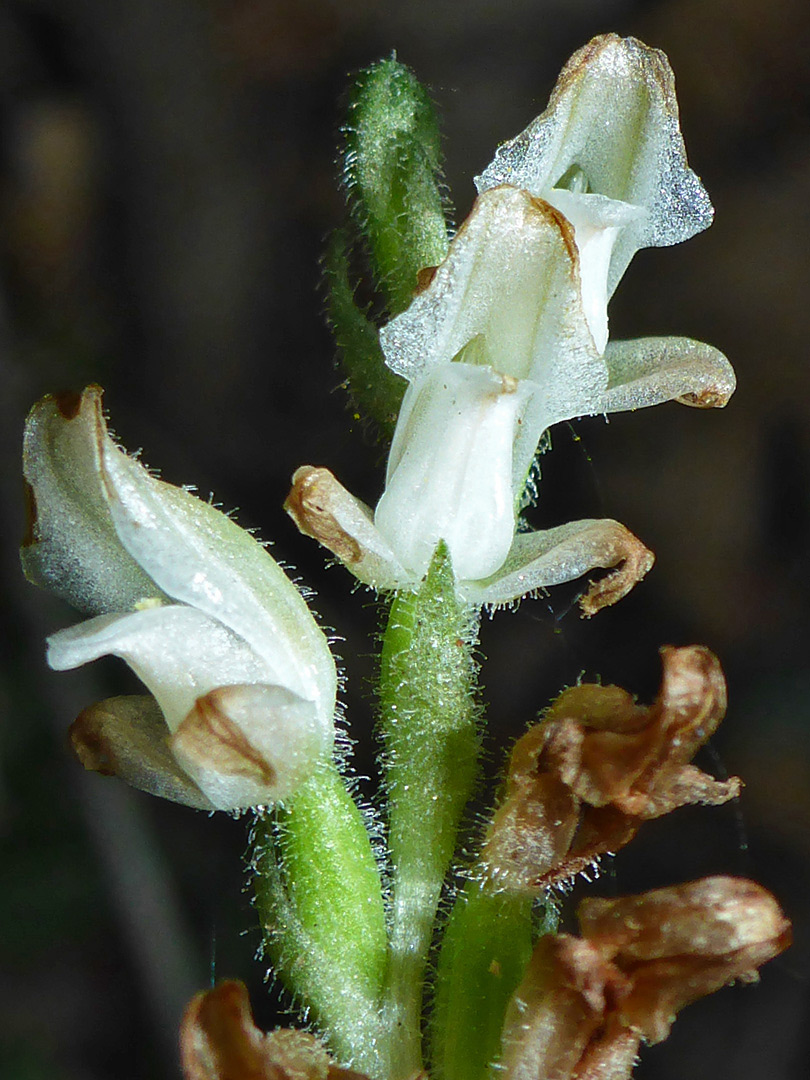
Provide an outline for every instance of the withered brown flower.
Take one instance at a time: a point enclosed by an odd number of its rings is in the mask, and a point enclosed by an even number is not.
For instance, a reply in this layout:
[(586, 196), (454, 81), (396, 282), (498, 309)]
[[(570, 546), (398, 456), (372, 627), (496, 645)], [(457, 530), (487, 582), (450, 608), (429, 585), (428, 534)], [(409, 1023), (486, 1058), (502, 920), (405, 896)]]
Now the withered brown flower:
[(569, 935), (547, 936), (539, 940), (523, 980), (507, 1008), (501, 1065), (505, 1080), (534, 1080), (538, 1077), (553, 1077), (557, 1080), (624, 1080), (629, 1079), (642, 1039), (653, 1044), (666, 1038), (677, 1012), (685, 1005), (738, 979), (749, 982), (758, 979), (757, 968), (790, 945), (790, 924), (771, 895), (754, 882), (728, 877), (712, 877), (627, 898), (585, 900), (578, 910), (581, 938)]
[(726, 710), (726, 685), (718, 660), (707, 648), (664, 648), (662, 687), (653, 706), (643, 707), (620, 687), (584, 684), (566, 689), (551, 706), (542, 722), (534, 726), (517, 742), (511, 757), (504, 800), (491, 823), (482, 858), (491, 881), (506, 888), (533, 890), (561, 883), (595, 862), (600, 855), (618, 850), (632, 839), (642, 822), (692, 803), (721, 804), (738, 795), (742, 785), (737, 777), (720, 783), (688, 762), (717, 728)]
[(213, 989), (198, 993), (188, 1005), (181, 1024), (180, 1045), (184, 1080), (368, 1080), (360, 1074), (339, 1067), (330, 1058), (323, 1044), (313, 1034), (293, 1029), (279, 1029), (265, 1034), (254, 1024), (246, 987), (238, 980), (223, 981)]

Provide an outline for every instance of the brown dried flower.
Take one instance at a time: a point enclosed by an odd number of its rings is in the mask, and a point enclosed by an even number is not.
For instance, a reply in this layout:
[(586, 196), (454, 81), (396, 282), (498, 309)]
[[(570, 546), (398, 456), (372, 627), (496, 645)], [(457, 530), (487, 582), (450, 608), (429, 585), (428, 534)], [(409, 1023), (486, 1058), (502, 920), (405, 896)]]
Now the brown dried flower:
[(563, 882), (593, 863), (602, 854), (618, 850), (632, 839), (643, 822), (690, 803), (720, 804), (738, 795), (742, 785), (738, 777), (720, 783), (688, 762), (716, 729), (726, 709), (726, 688), (719, 662), (709, 650), (697, 646), (663, 649), (663, 685), (653, 706), (640, 706), (620, 687), (584, 684), (565, 690), (549, 709), (543, 721), (533, 727), (517, 742), (511, 757), (504, 800), (491, 825), (482, 857), (490, 877), (504, 887), (533, 890)]
[(243, 983), (233, 980), (222, 982), (212, 989), (198, 993), (188, 1005), (180, 1028), (180, 1047), (184, 1080), (368, 1080), (360, 1074), (341, 1068), (333, 1063), (322, 1043), (309, 1033), (293, 1029), (280, 1029), (264, 1034), (254, 1024), (247, 991)]
[(543, 937), (538, 943), (523, 980), (510, 1003), (504, 1027), (502, 1065), (505, 1080), (526, 1080), (552, 1076), (557, 1080), (625, 1080), (629, 1077), (642, 1039), (653, 1044), (667, 1037), (676, 1013), (687, 1004), (735, 980), (756, 981), (757, 968), (790, 945), (790, 925), (771, 895), (753, 882), (727, 877), (713, 877), (628, 898), (585, 900), (578, 910), (582, 938), (565, 935)]

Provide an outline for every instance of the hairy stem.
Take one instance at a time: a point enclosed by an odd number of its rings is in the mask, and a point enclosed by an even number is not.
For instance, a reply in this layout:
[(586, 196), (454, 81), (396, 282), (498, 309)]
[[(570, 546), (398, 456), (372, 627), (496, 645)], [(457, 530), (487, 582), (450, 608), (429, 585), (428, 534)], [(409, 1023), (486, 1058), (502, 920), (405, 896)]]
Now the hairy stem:
[(380, 878), (365, 822), (334, 766), (321, 768), (279, 813), (258, 818), (254, 832), (256, 901), (267, 949), (281, 978), (324, 1035), (334, 1053), (344, 1063), (376, 1077), (381, 1075), (379, 1052), (379, 1009), (386, 963), (386, 930)]
[(392, 604), (382, 649), (380, 693), (382, 734), (386, 753), (386, 780), (389, 810), (389, 845), (392, 868), (391, 925), (383, 1011), (384, 1032), (388, 1042), (388, 1080), (405, 1080), (421, 1068), (421, 1017), (427, 958), (443, 884), (455, 849), (460, 822), (475, 780), (480, 746), (475, 697), (476, 666), (472, 654), (477, 620), (471, 611), (457, 601), (452, 568), (445, 545), (441, 544), (427, 576), (417, 592), (399, 595)]

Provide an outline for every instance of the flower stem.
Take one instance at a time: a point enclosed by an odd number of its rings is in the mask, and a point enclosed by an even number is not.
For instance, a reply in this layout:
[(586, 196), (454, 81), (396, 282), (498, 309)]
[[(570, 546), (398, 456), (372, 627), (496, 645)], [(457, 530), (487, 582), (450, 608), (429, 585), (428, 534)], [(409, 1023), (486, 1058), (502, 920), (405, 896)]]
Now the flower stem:
[(365, 822), (336, 769), (330, 765), (319, 769), (277, 814), (258, 817), (253, 835), (256, 902), (268, 952), (278, 974), (324, 1034), (333, 1052), (347, 1065), (379, 1077), (379, 1008), (386, 962), (386, 930), (380, 878)]
[(388, 1040), (387, 1080), (405, 1080), (421, 1068), (421, 1018), (427, 958), (442, 888), (456, 845), (461, 818), (475, 781), (480, 744), (475, 697), (476, 665), (472, 655), (477, 616), (457, 600), (451, 562), (445, 546), (440, 544), (427, 576), (417, 592), (400, 594), (393, 602), (383, 642), (380, 685), (381, 727), (386, 753), (386, 781), (389, 812), (389, 846), (392, 869), (391, 924), (383, 1012), (384, 1037)]
[[(526, 893), (495, 888), (489, 878), (474, 877), (469, 880), (455, 901), (443, 938), (437, 965), (434, 1005), (429, 1034), (433, 1076), (438, 1080), (485, 1080), (501, 1050), (501, 1035), (507, 1004), (521, 980), (532, 953), (533, 932), (532, 897)], [(556, 921), (555, 909), (548, 905), (542, 932), (551, 931)]]

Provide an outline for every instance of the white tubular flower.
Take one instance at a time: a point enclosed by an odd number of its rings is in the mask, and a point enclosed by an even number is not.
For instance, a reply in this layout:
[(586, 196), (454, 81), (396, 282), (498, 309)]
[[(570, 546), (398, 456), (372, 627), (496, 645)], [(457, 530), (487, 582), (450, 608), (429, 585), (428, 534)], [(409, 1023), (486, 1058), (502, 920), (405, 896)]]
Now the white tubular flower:
[(389, 458), (385, 491), (376, 509), (373, 523), (417, 581), (426, 572), (439, 540), (444, 539), (450, 551), (455, 573), (461, 579), (479, 579), (495, 572), (505, 560), (511, 546), (514, 529), (514, 495), (513, 486), (515, 433), (531, 397), (527, 383), (489, 369), (462, 364), (446, 364), (436, 367), (407, 391)]
[(642, 246), (673, 244), (708, 226), (713, 211), (700, 181), (686, 165), (671, 71), (664, 55), (635, 40), (608, 35), (591, 41), (565, 67), (546, 111), (520, 135), (503, 146), (477, 182), (480, 195), (446, 255), (408, 308), (379, 331), (386, 364), (409, 382), (393, 440), (384, 493), (374, 513), (350, 496), (326, 470), (308, 467), (297, 472), (287, 508), (303, 531), (321, 540), (365, 582), (379, 588), (410, 588), (421, 579), (440, 538), (448, 544), (461, 596), (476, 604), (504, 604), (540, 588), (574, 579), (596, 567), (622, 568), (590, 590), (581, 603), (587, 615), (620, 598), (652, 565), (652, 555), (624, 527), (613, 521), (579, 521), (540, 533), (515, 535), (518, 511), (539, 440), (550, 425), (575, 417), (633, 409), (670, 400), (703, 407), (724, 406), (736, 386), (732, 367), (717, 349), (682, 337), (608, 343), (607, 303), (632, 256)]
[(72, 732), (75, 747), (86, 766), (115, 773), (144, 789), (196, 806), (233, 811), (286, 798), (332, 750), (337, 672), (327, 642), (297, 590), (263, 547), (225, 515), (186, 491), (158, 480), (115, 445), (106, 431), (99, 387), (89, 387), (78, 400), (46, 398), (35, 407), (26, 424), (23, 470), (32, 494), (32, 530), (21, 556), (27, 576), (95, 617), (50, 637), (48, 661), (55, 670), (71, 669), (107, 654), (123, 657), (155, 697), (111, 699), (82, 713)]

